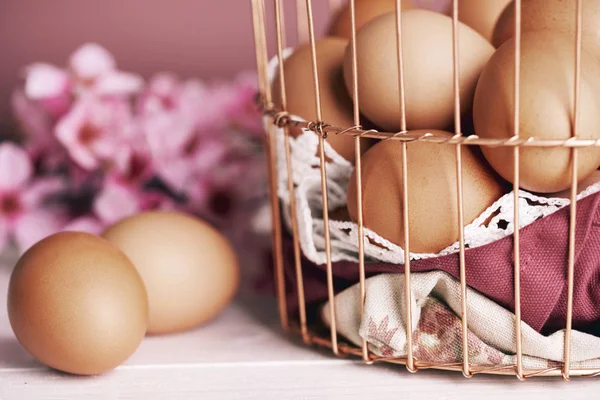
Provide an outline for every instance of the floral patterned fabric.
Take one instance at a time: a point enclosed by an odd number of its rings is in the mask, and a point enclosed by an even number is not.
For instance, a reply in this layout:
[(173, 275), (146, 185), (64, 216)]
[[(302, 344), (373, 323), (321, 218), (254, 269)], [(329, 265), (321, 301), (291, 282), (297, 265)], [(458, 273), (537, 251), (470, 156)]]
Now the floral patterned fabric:
[[(355, 285), (338, 294), (335, 298), (335, 308), (338, 333), (359, 347), (363, 337), (368, 342), (370, 351), (379, 356), (390, 357), (401, 357), (406, 355), (406, 326), (404, 274), (385, 274), (366, 279), (366, 296), (364, 317), (360, 318), (360, 294), (359, 285)], [(411, 274), (412, 304), (413, 353), (417, 360), (446, 364), (463, 362), (460, 282), (444, 271)], [(472, 289), (467, 288), (467, 299), (469, 362), (476, 366), (492, 366), (515, 365), (515, 315)], [(564, 329), (549, 336), (542, 335), (522, 322), (523, 363), (526, 368), (537, 369), (555, 368), (563, 363)], [(600, 368), (600, 338), (583, 332), (572, 331), (572, 368)], [(321, 317), (329, 325), (329, 302), (322, 308)]]

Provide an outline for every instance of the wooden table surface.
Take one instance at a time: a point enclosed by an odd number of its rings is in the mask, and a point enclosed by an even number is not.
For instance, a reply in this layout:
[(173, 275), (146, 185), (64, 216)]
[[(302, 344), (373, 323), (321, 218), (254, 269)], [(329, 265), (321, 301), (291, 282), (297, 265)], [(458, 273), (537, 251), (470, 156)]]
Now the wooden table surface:
[[(41, 365), (25, 352), (14, 337), (9, 324), (4, 299), (0, 311), (0, 400), (25, 399), (229, 399), (430, 399), (475, 399), (480, 400), (505, 399), (589, 399), (600, 389), (600, 379), (577, 379), (569, 383), (554, 379), (535, 379), (522, 383), (511, 377), (477, 376), (468, 380), (455, 372), (425, 371), (411, 375), (402, 366), (367, 366), (355, 359), (338, 359), (316, 349), (303, 347), (298, 342), (283, 335), (279, 329), (274, 305), (272, 299), (254, 299), (236, 302), (211, 324), (193, 331), (177, 335), (146, 338), (137, 351), (125, 364), (110, 373), (94, 377), (76, 377), (58, 373)], [(5, 299), (10, 267), (0, 266), (0, 298)]]

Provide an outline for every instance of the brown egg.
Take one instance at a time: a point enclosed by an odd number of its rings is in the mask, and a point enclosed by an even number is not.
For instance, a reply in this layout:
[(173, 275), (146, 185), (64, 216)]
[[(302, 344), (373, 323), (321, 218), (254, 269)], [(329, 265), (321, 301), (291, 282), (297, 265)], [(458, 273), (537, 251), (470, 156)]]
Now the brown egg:
[[(578, 189), (578, 194), (585, 190), (590, 186), (600, 182), (600, 171), (596, 170), (589, 176), (585, 179), (579, 182)], [(548, 194), (547, 197), (552, 198), (561, 198), (570, 199), (571, 195), (571, 188), (557, 193)]]
[(458, 0), (459, 14), (459, 20), (474, 29), (491, 43), (496, 23), (503, 11), (512, 0)]
[[(355, 0), (355, 9), (356, 27), (357, 31), (373, 19), (386, 13), (395, 12), (396, 8), (396, 0)], [(350, 10), (349, 5), (342, 8), (332, 22), (329, 32), (330, 35), (340, 37), (349, 40), (351, 39), (351, 31)], [(402, 10), (412, 9), (416, 7), (412, 0), (402, 0)]]
[[(458, 240), (459, 233), (456, 179), (456, 147), (452, 145), (420, 142), (408, 144), (407, 157), (410, 251), (420, 253), (437, 253)], [(403, 203), (401, 142), (389, 140), (381, 142), (372, 147), (362, 158), (363, 206), (364, 225), (397, 245), (404, 247), (403, 216)], [(474, 220), (488, 207), (505, 193), (505, 186), (486, 163), (476, 147), (466, 146), (462, 152), (464, 207), (464, 221), (467, 225)], [(350, 179), (347, 196), (349, 214), (355, 222), (357, 218), (355, 174)], [(430, 132), (436, 136), (450, 138), (452, 134), (442, 131), (416, 131), (411, 133), (420, 134)]]
[[(536, 137), (542, 139), (567, 139), (571, 137), (573, 128), (572, 121), (574, 82), (574, 42), (571, 38), (546, 31), (524, 34), (521, 41), (520, 112), (520, 138)], [(514, 40), (512, 39), (497, 50), (482, 73), (476, 92), (474, 104), (474, 129), (480, 137), (507, 139), (513, 136), (514, 80)], [(571, 150), (563, 148), (522, 148), (520, 154), (520, 184), (523, 189), (544, 193), (558, 192), (571, 186)], [(581, 92), (579, 134), (581, 138), (600, 139), (600, 66), (595, 58), (584, 50), (582, 56)], [(482, 147), (483, 153), (494, 169), (507, 180), (513, 182), (513, 149), (505, 147)], [(583, 180), (600, 166), (600, 149), (596, 148), (579, 149), (578, 168), (579, 180)]]
[[(316, 55), (317, 59), (322, 115), (323, 121), (328, 124), (342, 128), (350, 127), (354, 125), (352, 102), (346, 91), (342, 73), (342, 65), (348, 41), (340, 38), (323, 38), (316, 41)], [(311, 49), (309, 45), (304, 45), (297, 48), (291, 56), (284, 61), (284, 69), (287, 104), (287, 109), (290, 113), (309, 121), (317, 121), (314, 85), (313, 79)], [(355, 145), (353, 137), (346, 135), (329, 135), (326, 140), (333, 148), (339, 154), (348, 161), (355, 162)], [(273, 86), (274, 100), (276, 107), (281, 107), (281, 91), (279, 83), (279, 74), (277, 73)], [(362, 153), (370, 147), (370, 141), (365, 138), (361, 143)], [(298, 128), (291, 128), (289, 133), (296, 138), (302, 131)]]
[[(396, 11), (396, 0), (355, 0), (355, 21), (357, 31), (373, 19), (384, 14)], [(348, 4), (340, 10), (333, 19), (329, 31), (329, 35), (341, 37), (350, 40), (351, 36), (350, 8)], [(417, 8), (421, 8), (446, 14), (450, 11), (452, 0), (401, 0), (401, 11)]]
[[(454, 118), (454, 100), (452, 38), (452, 19), (439, 13), (423, 10), (409, 10), (402, 13), (404, 70), (406, 101), (406, 113), (408, 129), (444, 129), (451, 124)], [(381, 16), (372, 21), (361, 30), (357, 38), (357, 48), (359, 71), (358, 75), (361, 112), (374, 123), (387, 131), (394, 132), (399, 131), (401, 118), (400, 107), (397, 63), (396, 18), (393, 13)], [(464, 24), (459, 23), (460, 54), (459, 58), (461, 87), (460, 94), (462, 112), (468, 112), (471, 107), (473, 95), (479, 74), (494, 50), (493, 46), (476, 32)], [(352, 80), (352, 54), (348, 49), (344, 63), (344, 75), (347, 87), (350, 91)]]
[(172, 212), (148, 212), (126, 218), (108, 228), (103, 235), (110, 242), (117, 246), (130, 258), (142, 277), (147, 288), (149, 305), (149, 319), (148, 334), (175, 332), (189, 329), (206, 322), (218, 315), (231, 301), (236, 294), (240, 278), (237, 258), (231, 244), (218, 232), (205, 222), (188, 215)]
[(148, 318), (148, 308), (147, 295), (142, 279), (128, 258), (119, 250), (103, 239), (86, 233), (66, 232), (53, 235), (35, 244), (19, 260), (11, 276), (8, 295), (8, 312), (12, 328), (16, 336), (25, 349), (41, 362), (53, 368), (73, 374), (88, 375), (98, 374), (114, 368), (126, 360), (135, 351), (145, 335)]
[[(521, 29), (523, 33), (546, 30), (557, 32), (567, 33), (574, 40), (576, 21), (576, 8), (577, 0), (521, 0)], [(582, 29), (582, 43), (594, 56), (600, 56), (600, 10), (600, 1), (594, 0), (583, 0)], [(498, 47), (514, 35), (515, 13), (514, 0), (503, 12), (494, 30), (493, 41), (494, 45)]]

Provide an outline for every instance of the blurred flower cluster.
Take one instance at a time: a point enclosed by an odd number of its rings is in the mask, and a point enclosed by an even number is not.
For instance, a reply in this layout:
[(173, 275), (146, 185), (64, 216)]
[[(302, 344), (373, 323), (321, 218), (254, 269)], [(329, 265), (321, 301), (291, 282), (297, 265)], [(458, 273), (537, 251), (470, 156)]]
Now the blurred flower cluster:
[(182, 80), (170, 73), (159, 74), (146, 82), (140, 76), (118, 70), (115, 60), (107, 50), (96, 44), (86, 44), (73, 53), (64, 68), (44, 63), (32, 64), (25, 69), (24, 85), (13, 93), (12, 106), (21, 134), (19, 142), (0, 142), (0, 249), (12, 241), (23, 250), (44, 236), (60, 230), (79, 230), (98, 233), (106, 226), (128, 215), (145, 210), (176, 209), (200, 216), (223, 230), (247, 237), (255, 237), (249, 231), (264, 202), (265, 174), (261, 143), (263, 132), (261, 119), (252, 101), (256, 91), (254, 74), (242, 74), (232, 81), (207, 84), (199, 80)]

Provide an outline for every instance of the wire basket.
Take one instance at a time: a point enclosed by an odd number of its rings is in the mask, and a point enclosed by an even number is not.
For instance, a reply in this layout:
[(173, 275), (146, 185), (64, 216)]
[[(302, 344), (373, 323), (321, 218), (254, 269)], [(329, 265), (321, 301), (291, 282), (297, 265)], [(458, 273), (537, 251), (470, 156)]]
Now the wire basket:
[[(449, 139), (429, 134), (416, 135), (406, 130), (405, 92), (403, 70), (401, 11), (401, 0), (396, 1), (396, 41), (398, 48), (399, 91), (402, 118), (400, 132), (383, 132), (363, 129), (360, 124), (356, 46), (356, 21), (354, 0), (350, 0), (352, 36), (354, 120), (354, 127), (337, 127), (329, 125), (323, 120), (319, 95), (319, 80), (315, 44), (314, 16), (311, 0), (296, 0), (298, 40), (308, 42), (312, 51), (312, 67), (317, 120), (308, 122), (294, 119), (286, 111), (286, 96), (283, 63), (279, 62), (281, 109), (275, 109), (268, 68), (269, 62), (265, 15), (265, 0), (251, 0), (256, 56), (259, 75), (259, 104), (270, 123), (266, 139), (273, 226), (273, 248), (276, 286), (281, 324), (284, 330), (301, 336), (305, 343), (330, 348), (336, 356), (359, 356), (368, 364), (380, 361), (405, 365), (411, 373), (425, 368), (459, 371), (467, 378), (480, 373), (517, 376), (521, 380), (537, 376), (561, 376), (567, 381), (572, 376), (600, 376), (600, 369), (576, 369), (571, 367), (573, 298), (575, 254), (575, 225), (577, 217), (577, 154), (579, 148), (600, 146), (600, 140), (581, 139), (577, 137), (581, 71), (582, 0), (577, 0), (575, 47), (573, 58), (575, 66), (573, 136), (566, 140), (553, 140), (519, 137), (519, 122), (521, 15), (521, 0), (515, 0), (514, 136), (508, 139), (481, 138), (475, 135), (465, 136), (461, 133), (460, 88), (458, 57), (458, 0), (453, 0), (452, 15), (454, 78), (454, 97), (455, 135)], [(412, 295), (409, 232), (409, 209), (403, 205), (404, 220), (404, 285), (397, 290), (404, 291), (406, 310), (406, 357), (380, 357), (370, 352), (365, 338), (359, 347), (344, 341), (337, 331), (332, 264), (325, 147), (326, 135), (349, 135), (354, 137), (357, 173), (358, 275), (360, 279), (360, 315), (362, 320), (366, 295), (365, 274), (365, 236), (361, 195), (361, 138), (401, 141), (403, 171), (407, 171), (406, 152), (410, 143), (420, 141), (432, 146), (454, 146), (456, 153), (456, 176), (459, 234), (459, 251), (462, 339), (462, 363), (424, 362), (416, 358), (413, 349), (413, 336), (410, 300)], [(463, 146), (491, 146), (512, 148), (514, 153), (514, 220), (519, 221), (518, 191), (520, 180), (519, 150), (524, 147), (550, 148), (563, 147), (571, 150), (571, 203), (568, 242), (566, 319), (563, 362), (549, 368), (533, 369), (524, 367), (522, 343), (520, 235), (519, 229), (514, 229), (513, 237), (514, 249), (514, 301), (515, 363), (511, 365), (478, 366), (470, 363), (468, 332), (469, 327), (466, 271), (463, 204), (462, 155)], [(293, 247), (293, 260), (297, 290), (298, 320), (292, 321), (288, 314), (284, 270), (282, 211), (278, 197), (277, 157), (284, 157), (287, 176), (287, 191), (294, 193), (289, 127), (309, 129), (318, 135), (321, 185), (330, 327), (328, 331), (314, 328), (307, 316), (297, 218), (295, 196), (290, 197), (291, 232)], [(285, 44), (284, 13), (282, 0), (274, 0), (276, 55), (282, 61)], [(277, 154), (275, 133), (278, 128), (284, 128), (284, 154)], [(402, 204), (407, 205), (408, 181), (405, 172), (402, 179), (404, 197)], [(342, 1), (329, 1), (332, 9), (342, 6)]]

